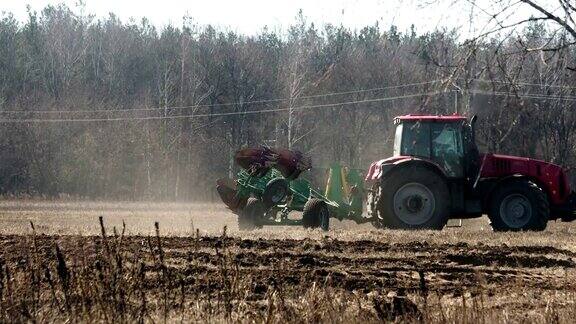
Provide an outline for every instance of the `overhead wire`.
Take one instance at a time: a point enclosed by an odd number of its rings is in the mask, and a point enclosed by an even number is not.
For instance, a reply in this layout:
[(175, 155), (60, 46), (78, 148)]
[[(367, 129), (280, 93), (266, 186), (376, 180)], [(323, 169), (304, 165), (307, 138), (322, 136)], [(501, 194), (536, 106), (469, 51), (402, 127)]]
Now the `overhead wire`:
[[(0, 123), (51, 123), (74, 122), (97, 122), (120, 121), (143, 120), (158, 120), (185, 119), (207, 117), (220, 117), (240, 115), (247, 115), (271, 113), (293, 110), (297, 111), (300, 110), (314, 109), (367, 103), (382, 102), (401, 99), (436, 95), (447, 91), (433, 91), (429, 92), (388, 97), (384, 97), (360, 100), (323, 104), (292, 107), (230, 112), (214, 113), (191, 114), (167, 116), (124, 117), (104, 118), (71, 118), (45, 119), (37, 118), (15, 119), (0, 119)], [(471, 90), (470, 93), (477, 94), (499, 96), (513, 96), (521, 98), (548, 100), (576, 101), (576, 96), (549, 95), (533, 94), (524, 94), (514, 92)]]
[(182, 119), (208, 117), (262, 114), (294, 110), (294, 111), (303, 110), (323, 108), (369, 103), (390, 101), (394, 100), (419, 97), (437, 95), (445, 91), (432, 91), (420, 93), (388, 97), (375, 98), (360, 100), (342, 102), (323, 104), (299, 106), (295, 107), (267, 109), (259, 110), (253, 110), (230, 112), (181, 115), (165, 116), (128, 117), (100, 118), (82, 118), (76, 119), (72, 118), (66, 119), (41, 119), (37, 118), (21, 119), (0, 119), (0, 123), (52, 123), (75, 122), (101, 122), (120, 121), (143, 120), (159, 120)]
[(522, 93), (509, 92), (497, 91), (496, 92), (490, 91), (475, 90), (471, 90), (470, 93), (487, 95), (500, 96), (509, 96), (523, 98), (534, 99), (549, 100), (572, 101), (576, 101), (576, 96), (572, 96), (552, 95), (530, 94)]
[(0, 111), (0, 113), (13, 114), (26, 114), (30, 113), (35, 114), (64, 114), (68, 113), (73, 114), (91, 114), (106, 113), (129, 112), (148, 111), (181, 110), (196, 108), (218, 107), (222, 107), (238, 105), (249, 105), (265, 103), (283, 102), (293, 100), (301, 100), (335, 96), (359, 93), (371, 92), (385, 90), (396, 89), (408, 87), (435, 83), (444, 81), (440, 79), (435, 80), (381, 87), (366, 89), (352, 90), (305, 96), (294, 98), (283, 98), (256, 100), (250, 101), (224, 103), (210, 104), (202, 104), (182, 106), (154, 107), (150, 108), (118, 109), (81, 110), (10, 110)]
[(511, 84), (515, 85), (524, 86), (542, 87), (551, 88), (556, 88), (575, 89), (576, 91), (576, 86), (561, 85), (547, 84), (543, 84), (524, 82), (513, 82), (502, 80), (495, 80), (483, 79), (476, 78), (471, 80), (484, 82), (487, 83)]
[[(365, 103), (382, 102), (401, 99), (437, 95), (446, 91), (433, 91), (429, 92), (389, 97), (385, 97), (333, 103), (282, 108), (278, 108), (258, 110), (252, 110), (232, 112), (213, 113), (191, 114), (167, 116), (122, 117), (106, 118), (87, 118), (43, 119), (38, 118), (16, 119), (0, 119), (0, 123), (50, 123), (73, 122), (97, 122), (120, 121), (143, 120), (159, 120), (182, 119), (209, 117), (220, 117), (240, 115), (247, 115), (271, 113), (293, 110), (297, 111), (302, 110), (342, 106), (346, 106)], [(477, 94), (499, 96), (513, 96), (521, 98), (548, 100), (576, 101), (576, 96), (545, 95), (535, 94), (525, 94), (512, 92), (472, 90), (469, 93)]]

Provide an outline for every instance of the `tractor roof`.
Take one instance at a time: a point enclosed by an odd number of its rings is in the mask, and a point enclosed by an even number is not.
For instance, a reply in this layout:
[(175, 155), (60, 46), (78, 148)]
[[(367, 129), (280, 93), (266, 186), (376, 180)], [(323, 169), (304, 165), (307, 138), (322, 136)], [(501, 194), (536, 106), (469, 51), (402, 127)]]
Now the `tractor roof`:
[(439, 115), (419, 115), (409, 114), (411, 115), (397, 116), (395, 119), (399, 121), (428, 121), (435, 122), (433, 121), (440, 122), (457, 122), (466, 121), (467, 119), (465, 116), (457, 115), (456, 114), (452, 115), (447, 115), (443, 116)]

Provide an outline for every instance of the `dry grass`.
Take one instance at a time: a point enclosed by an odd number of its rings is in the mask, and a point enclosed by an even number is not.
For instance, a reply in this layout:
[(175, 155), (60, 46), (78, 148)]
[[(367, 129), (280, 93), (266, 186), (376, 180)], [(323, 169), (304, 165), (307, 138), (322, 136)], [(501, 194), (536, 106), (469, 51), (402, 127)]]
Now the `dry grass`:
[[(443, 322), (571, 322), (576, 314), (575, 298), (576, 286), (574, 224), (554, 224), (545, 233), (493, 234), (482, 221), (469, 222), (468, 227), (447, 229), (441, 232), (376, 231), (367, 226), (352, 226), (348, 223), (339, 223), (328, 233), (292, 228), (270, 228), (250, 233), (236, 232), (234, 217), (215, 205), (68, 203), (5, 201), (0, 203), (0, 254), (0, 317), (3, 322), (46, 321), (161, 322), (168, 321), (239, 322), (348, 322), (414, 321)], [(98, 220), (98, 214), (105, 215), (103, 227)], [(159, 229), (153, 226), (159, 220)]]

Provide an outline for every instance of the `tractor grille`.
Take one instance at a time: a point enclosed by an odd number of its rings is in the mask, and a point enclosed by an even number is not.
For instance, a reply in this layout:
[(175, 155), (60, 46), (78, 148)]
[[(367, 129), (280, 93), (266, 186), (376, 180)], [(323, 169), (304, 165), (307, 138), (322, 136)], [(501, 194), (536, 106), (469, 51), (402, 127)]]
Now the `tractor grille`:
[(505, 173), (510, 172), (511, 168), (511, 162), (507, 160), (500, 159), (497, 159), (493, 160), (493, 168), (499, 173)]

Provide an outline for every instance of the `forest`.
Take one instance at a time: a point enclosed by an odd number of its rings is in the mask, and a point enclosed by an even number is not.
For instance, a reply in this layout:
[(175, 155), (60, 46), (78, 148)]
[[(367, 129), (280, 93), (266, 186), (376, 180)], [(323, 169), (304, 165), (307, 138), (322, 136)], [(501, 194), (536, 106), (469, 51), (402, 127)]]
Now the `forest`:
[(218, 27), (196, 24), (192, 18), (184, 17), (180, 26), (155, 27), (149, 21), (122, 21), (112, 14), (105, 18), (77, 14), (66, 5), (47, 6), (42, 12), (29, 11), (27, 21), (18, 21), (10, 12), (0, 15), (0, 196), (61, 197), (115, 200), (199, 201), (215, 199), (215, 179), (234, 175), (233, 154), (242, 147), (262, 145), (295, 149), (309, 155), (319, 172), (333, 160), (354, 168), (366, 169), (371, 162), (391, 155), (395, 116), (405, 114), (457, 114), (478, 115), (478, 139), (481, 150), (537, 158), (572, 168), (576, 166), (576, 106), (576, 53), (569, 30), (553, 28), (544, 20), (530, 19), (524, 24), (467, 40), (459, 31), (440, 27), (433, 31), (402, 30), (369, 22), (359, 31), (336, 25), (316, 26), (301, 11), (284, 33), (263, 28), (257, 35), (244, 35)]

